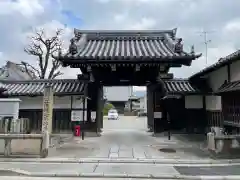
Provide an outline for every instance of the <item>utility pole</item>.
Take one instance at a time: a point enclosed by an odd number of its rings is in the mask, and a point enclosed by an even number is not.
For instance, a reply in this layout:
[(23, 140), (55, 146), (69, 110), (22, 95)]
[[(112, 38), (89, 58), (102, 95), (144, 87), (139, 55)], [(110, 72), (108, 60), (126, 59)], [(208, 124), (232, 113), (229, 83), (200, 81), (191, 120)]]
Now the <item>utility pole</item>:
[(205, 56), (206, 64), (207, 66), (208, 58), (208, 45), (211, 41), (212, 40), (208, 39), (208, 35), (209, 33), (213, 33), (215, 31), (207, 31), (203, 30), (203, 31), (197, 33), (200, 33), (200, 36), (203, 36), (204, 40), (204, 42), (203, 42), (205, 45)]

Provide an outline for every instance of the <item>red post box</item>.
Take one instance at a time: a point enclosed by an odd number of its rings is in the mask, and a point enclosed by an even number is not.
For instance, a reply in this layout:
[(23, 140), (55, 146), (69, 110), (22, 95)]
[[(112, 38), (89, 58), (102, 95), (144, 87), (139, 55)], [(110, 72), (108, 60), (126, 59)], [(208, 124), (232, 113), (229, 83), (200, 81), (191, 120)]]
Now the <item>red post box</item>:
[(75, 128), (75, 134), (73, 135), (77, 136), (80, 136), (80, 125), (75, 125), (74, 130)]

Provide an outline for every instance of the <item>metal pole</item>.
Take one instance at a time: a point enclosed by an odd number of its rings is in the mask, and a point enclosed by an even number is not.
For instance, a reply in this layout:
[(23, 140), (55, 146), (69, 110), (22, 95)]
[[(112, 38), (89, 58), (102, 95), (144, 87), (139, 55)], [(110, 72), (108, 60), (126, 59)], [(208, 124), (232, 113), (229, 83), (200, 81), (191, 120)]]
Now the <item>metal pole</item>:
[(85, 135), (85, 131), (84, 133), (85, 129), (84, 130), (85, 126), (85, 102), (87, 94), (86, 90), (87, 90), (88, 83), (84, 86), (84, 90), (83, 105), (83, 121), (82, 136), (82, 140), (84, 140)]
[(170, 124), (171, 126), (170, 118), (168, 113), (167, 111), (167, 116), (168, 130), (168, 140), (171, 140), (171, 131)]

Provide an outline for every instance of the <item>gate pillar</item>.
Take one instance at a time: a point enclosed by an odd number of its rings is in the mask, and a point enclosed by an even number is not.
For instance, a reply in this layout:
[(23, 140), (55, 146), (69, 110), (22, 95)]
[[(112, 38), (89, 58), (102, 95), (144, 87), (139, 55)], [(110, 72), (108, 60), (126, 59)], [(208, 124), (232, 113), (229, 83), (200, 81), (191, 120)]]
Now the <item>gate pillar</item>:
[(158, 133), (164, 131), (166, 128), (166, 114), (164, 109), (165, 109), (161, 100), (161, 99), (165, 94), (164, 84), (156, 82), (155, 83), (151, 83), (148, 87), (147, 85), (147, 93), (148, 103), (147, 101), (148, 109), (148, 123), (149, 127), (154, 133)]
[(104, 104), (103, 100), (104, 102), (103, 95), (103, 87), (99, 82), (96, 87), (97, 93), (97, 103), (96, 118), (97, 131), (100, 132), (101, 132), (101, 128), (103, 128), (103, 107), (104, 105), (103, 102)]
[[(154, 133), (158, 133), (162, 132), (166, 129), (165, 125), (166, 127), (166, 122), (164, 121), (166, 121), (164, 109), (161, 99), (162, 97), (162, 93), (157, 87), (155, 90), (154, 88), (153, 97), (153, 109), (154, 113), (153, 111), (154, 127)], [(157, 84), (156, 86), (158, 86)]]
[(150, 132), (154, 131), (153, 130), (153, 126), (154, 126), (153, 124), (154, 122), (153, 111), (154, 113), (153, 108), (153, 88), (151, 88), (151, 85), (148, 85), (147, 88), (147, 124)]

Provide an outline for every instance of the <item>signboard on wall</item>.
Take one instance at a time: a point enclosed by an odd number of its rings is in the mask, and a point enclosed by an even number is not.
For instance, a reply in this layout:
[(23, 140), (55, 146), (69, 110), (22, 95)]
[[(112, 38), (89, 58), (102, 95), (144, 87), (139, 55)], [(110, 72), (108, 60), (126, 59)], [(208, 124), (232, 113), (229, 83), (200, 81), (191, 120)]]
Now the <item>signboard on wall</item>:
[[(83, 110), (72, 110), (71, 113), (71, 121), (83, 121)], [(87, 111), (85, 111), (84, 118), (85, 116), (84, 120), (87, 121)]]
[(44, 91), (43, 104), (43, 108), (42, 125), (42, 133), (46, 132), (47, 130), (50, 134), (52, 131), (52, 120), (53, 112), (52, 114), (53, 110), (53, 90), (51, 86), (46, 86), (48, 87), (45, 87)]
[(156, 119), (162, 118), (162, 112), (154, 112), (154, 118), (158, 118)]
[(96, 121), (96, 111), (91, 111), (91, 121), (94, 122)]

